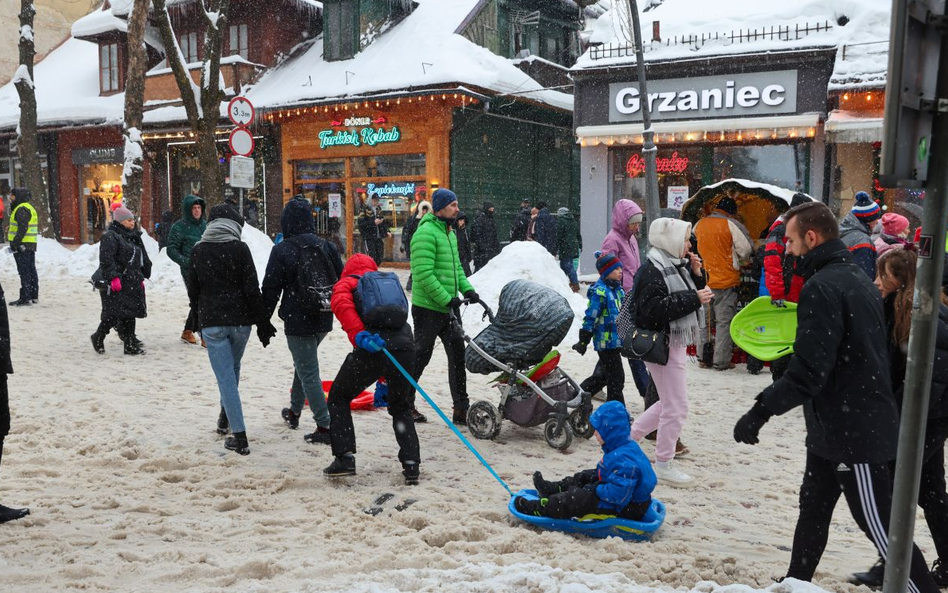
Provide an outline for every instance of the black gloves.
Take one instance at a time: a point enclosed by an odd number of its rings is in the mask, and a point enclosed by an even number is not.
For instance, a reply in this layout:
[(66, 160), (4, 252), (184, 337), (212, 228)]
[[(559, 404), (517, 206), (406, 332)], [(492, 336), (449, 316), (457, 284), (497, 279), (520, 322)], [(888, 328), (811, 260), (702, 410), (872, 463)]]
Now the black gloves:
[(753, 445), (759, 442), (759, 431), (772, 415), (760, 401), (756, 401), (752, 409), (739, 419), (734, 428), (734, 438), (736, 442)]
[(457, 297), (453, 297), (446, 306), (450, 309), (457, 309), (459, 308), (461, 303), (461, 299)]
[(257, 335), (263, 347), (265, 348), (269, 345), (271, 338), (275, 336), (277, 332), (276, 328), (272, 324), (269, 320), (267, 320), (257, 324)]
[(479, 295), (475, 291), (471, 290), (464, 294), (465, 299), (472, 303), (479, 303), (480, 299)]
[(572, 349), (581, 355), (585, 354), (589, 342), (593, 336), (593, 333), (589, 331), (581, 329), (579, 333), (579, 341), (572, 346)]

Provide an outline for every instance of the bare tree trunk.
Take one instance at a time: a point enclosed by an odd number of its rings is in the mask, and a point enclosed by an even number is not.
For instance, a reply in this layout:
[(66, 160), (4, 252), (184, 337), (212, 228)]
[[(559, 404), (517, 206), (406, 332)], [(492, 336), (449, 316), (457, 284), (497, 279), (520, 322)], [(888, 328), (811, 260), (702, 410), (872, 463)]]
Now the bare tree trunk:
[(124, 166), (122, 180), (124, 199), (127, 207), (140, 218), (142, 212), (144, 147), (141, 132), (143, 113), (145, 71), (147, 67), (147, 57), (144, 39), (150, 0), (135, 0), (128, 21), (128, 64), (125, 94), (124, 129)]
[(193, 81), (187, 68), (171, 23), (165, 0), (153, 0), (159, 30), (169, 63), (178, 86), (191, 129), (194, 131), (202, 176), (201, 196), (209, 207), (223, 202), (224, 173), (219, 161), (216, 131), (220, 118), (220, 105), (224, 97), (220, 82), (220, 62), (230, 0), (199, 0), (198, 5), (203, 12), (207, 27), (203, 45), (204, 61), (199, 85)]
[(20, 99), (20, 123), (18, 127), (17, 147), (24, 183), (33, 195), (32, 203), (38, 214), (39, 231), (44, 236), (50, 236), (52, 230), (47, 193), (41, 169), (38, 145), (37, 105), (33, 75), (33, 66), (35, 55), (33, 24), (35, 11), (32, 0), (21, 0), (19, 50), (20, 63), (13, 80)]

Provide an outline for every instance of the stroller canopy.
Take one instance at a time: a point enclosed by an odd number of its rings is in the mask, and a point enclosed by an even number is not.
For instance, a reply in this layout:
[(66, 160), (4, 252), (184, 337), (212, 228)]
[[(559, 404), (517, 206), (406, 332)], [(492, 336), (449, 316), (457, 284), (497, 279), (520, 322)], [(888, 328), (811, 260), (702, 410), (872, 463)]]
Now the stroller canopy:
[[(514, 280), (505, 285), (500, 294), (498, 309), (493, 322), (472, 340), (493, 357), (506, 364), (518, 363), (522, 366), (537, 364), (558, 344), (564, 339), (573, 321), (574, 314), (566, 298), (547, 287), (525, 280)], [(465, 353), (465, 364), (469, 372), (486, 374), (500, 370), (469, 346)]]
[(738, 216), (744, 223), (750, 234), (751, 238), (755, 240), (760, 237), (776, 217), (788, 210), (795, 192), (772, 185), (740, 179), (727, 179), (715, 184), (702, 187), (682, 206), (681, 219), (695, 224), (702, 218), (712, 213), (720, 199), (729, 194), (738, 205)]

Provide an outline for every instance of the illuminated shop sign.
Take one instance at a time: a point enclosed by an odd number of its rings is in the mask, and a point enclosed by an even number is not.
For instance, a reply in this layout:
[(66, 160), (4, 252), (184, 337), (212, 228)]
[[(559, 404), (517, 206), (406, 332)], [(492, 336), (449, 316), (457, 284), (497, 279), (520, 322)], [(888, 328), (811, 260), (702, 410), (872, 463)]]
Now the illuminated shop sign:
[(353, 116), (342, 120), (333, 120), (330, 125), (334, 128), (347, 128), (349, 129), (325, 130), (319, 132), (320, 148), (325, 149), (337, 146), (375, 146), (379, 144), (398, 142), (401, 138), (401, 134), (397, 125), (387, 129), (382, 125), (388, 122), (385, 117), (372, 118), (368, 117)]
[(366, 185), (366, 191), (369, 195), (388, 196), (396, 195), (401, 196), (414, 196), (416, 187), (415, 183), (406, 183), (402, 184), (388, 183), (380, 185), (370, 183)]
[[(685, 79), (649, 80), (648, 104), (652, 117), (655, 121), (678, 119), (718, 118), (793, 113), (797, 107), (797, 70), (701, 77)], [(636, 82), (610, 84), (610, 122), (641, 121), (643, 101)]]
[[(687, 156), (680, 156), (676, 150), (670, 157), (664, 158), (660, 157), (656, 158), (657, 172), (668, 174), (682, 174), (687, 170), (690, 160)], [(634, 153), (628, 161), (626, 166), (626, 170), (630, 177), (637, 177), (645, 171), (646, 167), (644, 158), (638, 153)]]

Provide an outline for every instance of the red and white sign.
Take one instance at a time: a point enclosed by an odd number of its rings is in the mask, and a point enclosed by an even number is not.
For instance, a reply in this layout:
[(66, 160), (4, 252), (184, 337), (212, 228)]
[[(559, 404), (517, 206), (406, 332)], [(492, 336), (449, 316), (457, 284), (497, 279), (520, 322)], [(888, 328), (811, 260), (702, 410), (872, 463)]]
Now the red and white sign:
[(254, 107), (250, 101), (244, 97), (238, 96), (231, 100), (228, 106), (228, 117), (234, 125), (241, 127), (245, 127), (254, 121), (255, 114)]
[(254, 151), (255, 143), (252, 134), (246, 128), (238, 127), (231, 132), (229, 139), (229, 145), (232, 152), (237, 155), (244, 156), (248, 156)]
[[(671, 173), (680, 174), (686, 171), (690, 161), (689, 157), (679, 157), (677, 151), (667, 158), (656, 158), (657, 173)], [(630, 177), (636, 177), (644, 172), (646, 168), (644, 158), (637, 153), (632, 155), (627, 164), (626, 169)]]

